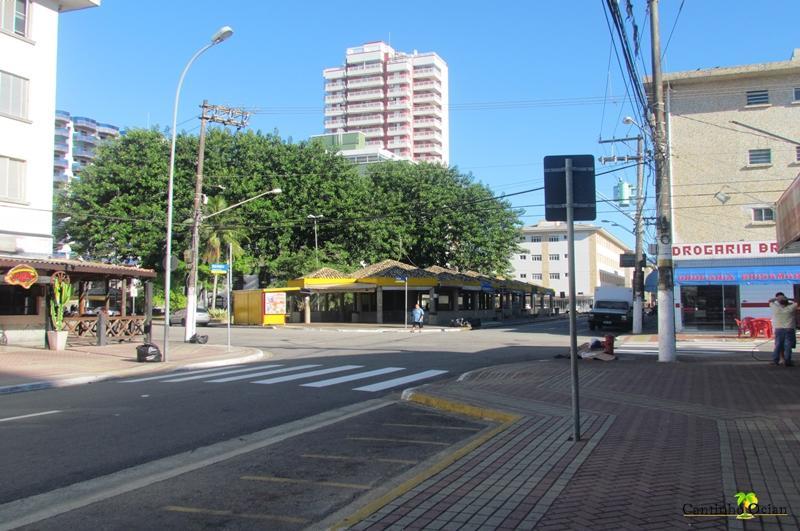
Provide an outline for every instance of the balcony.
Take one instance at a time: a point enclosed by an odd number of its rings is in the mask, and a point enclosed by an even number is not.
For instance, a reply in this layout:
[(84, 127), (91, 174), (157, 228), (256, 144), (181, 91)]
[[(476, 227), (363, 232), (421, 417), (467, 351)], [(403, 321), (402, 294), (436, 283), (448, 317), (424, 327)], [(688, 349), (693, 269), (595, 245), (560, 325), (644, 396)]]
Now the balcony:
[(398, 101), (392, 101), (388, 102), (387, 107), (388, 110), (406, 110), (410, 111), (412, 108), (412, 104), (410, 99), (405, 99)]
[(56, 124), (57, 123), (64, 124), (72, 120), (70, 113), (65, 111), (60, 110), (56, 110), (55, 117)]
[(388, 143), (388, 148), (406, 148), (406, 149), (410, 148), (411, 142), (410, 138), (406, 137), (403, 137), (399, 139), (390, 139)]
[(411, 115), (408, 113), (395, 113), (387, 115), (387, 123), (410, 122), (411, 120)]
[(68, 184), (69, 182), (69, 176), (62, 172), (56, 172), (58, 173), (54, 173), (53, 181), (57, 184)]
[(69, 166), (68, 162), (65, 158), (59, 157), (55, 157), (54, 160), (54, 167), (62, 170), (66, 170)]
[(411, 128), (407, 126), (398, 126), (387, 129), (387, 134), (391, 136), (392, 135), (403, 135), (407, 134), (411, 132)]
[(442, 136), (441, 133), (435, 130), (417, 130), (414, 134), (414, 140), (434, 140), (441, 141)]
[(337, 94), (325, 96), (324, 101), (327, 104), (332, 104), (343, 103), (345, 102), (345, 98), (343, 93), (339, 93), (341, 94)]
[(69, 128), (65, 127), (56, 127), (55, 130), (55, 137), (57, 138), (61, 138), (65, 139), (69, 138), (70, 134)]
[(359, 91), (349, 92), (347, 95), (347, 101), (350, 102), (360, 101), (375, 100), (383, 100), (384, 94), (382, 90), (369, 90), (367, 91)]
[(383, 148), (384, 144), (382, 140), (374, 140), (370, 141), (366, 141), (365, 145), (371, 147), (376, 147)]
[(422, 162), (435, 163), (443, 163), (443, 160), (441, 156), (431, 155), (420, 155), (414, 157), (414, 160)]
[(384, 117), (380, 114), (371, 114), (373, 115), (355, 116), (357, 117), (348, 118), (347, 123), (348, 126), (375, 125), (384, 123)]
[(395, 73), (387, 78), (387, 83), (391, 84), (394, 83), (409, 83), (411, 80), (411, 75), (403, 73), (399, 75)]
[(371, 128), (361, 129), (360, 131), (365, 134), (366, 138), (375, 138), (384, 136), (384, 132), (383, 128), (377, 127), (379, 128)]
[(97, 131), (97, 122), (93, 119), (82, 117), (75, 117), (73, 120), (73, 127), (78, 128), (94, 133)]
[(433, 128), (441, 131), (441, 120), (433, 118), (421, 118), (423, 119), (418, 119), (414, 121), (414, 126), (416, 127)]
[(371, 77), (357, 78), (348, 80), (347, 85), (348, 89), (353, 88), (363, 88), (370, 87), (383, 86), (385, 80), (380, 75), (375, 77)]
[(363, 65), (351, 66), (347, 67), (347, 72), (348, 76), (358, 75), (362, 75), (376, 73), (383, 73), (383, 63), (377, 62), (379, 63), (372, 63)]
[(391, 61), (387, 63), (387, 72), (395, 72), (410, 71), (411, 67), (410, 62), (406, 60), (400, 61)]
[(94, 146), (99, 142), (99, 138), (95, 136), (90, 135), (77, 131), (73, 133), (73, 142), (80, 142)]
[(435, 143), (414, 143), (414, 154), (435, 154), (442, 155), (442, 148), (441, 144)]
[(72, 165), (72, 171), (74, 176), (78, 174), (82, 171), (85, 166), (82, 163), (78, 162), (74, 162)]
[(325, 129), (336, 129), (343, 128), (347, 125), (344, 119), (338, 119), (336, 120), (325, 120), (324, 125)]
[(324, 113), (325, 117), (341, 116), (345, 114), (345, 106), (339, 105), (341, 106), (336, 106), (326, 107)]
[(347, 113), (368, 113), (381, 112), (385, 109), (382, 101), (376, 101), (372, 102), (355, 104), (347, 104)]
[(346, 88), (346, 84), (342, 81), (335, 81), (337, 82), (325, 83), (325, 92), (331, 92), (342, 91)]
[(426, 81), (419, 81), (414, 83), (414, 90), (433, 90), (440, 93), (441, 91), (441, 83), (437, 81), (431, 80)]
[(426, 102), (434, 102), (441, 105), (441, 97), (437, 94), (433, 92), (428, 92), (416, 93), (415, 91), (414, 96), (414, 103), (421, 102), (419, 103)]
[(73, 157), (77, 157), (86, 159), (93, 160), (95, 155), (94, 150), (81, 147), (74, 147), (73, 152)]
[(414, 79), (430, 78), (434, 78), (438, 76), (439, 72), (437, 68), (433, 67), (426, 67), (424, 68), (420, 68), (414, 69), (413, 73)]
[(341, 67), (337, 68), (331, 68), (323, 70), (323, 77), (328, 80), (332, 80), (341, 79), (345, 77), (345, 69)]
[(441, 112), (441, 108), (437, 106), (433, 105), (424, 105), (422, 106), (414, 106), (413, 113), (416, 116), (428, 116), (426, 115), (438, 116)]
[(68, 152), (69, 148), (68, 144), (66, 142), (62, 142), (56, 141), (54, 144), (54, 151), (57, 153), (65, 154)]
[(97, 131), (99, 136), (103, 139), (110, 138), (116, 138), (120, 136), (120, 131), (118, 127), (110, 124), (98, 123)]
[(410, 86), (408, 85), (401, 85), (390, 88), (387, 92), (387, 95), (390, 97), (406, 96), (407, 97), (411, 95)]

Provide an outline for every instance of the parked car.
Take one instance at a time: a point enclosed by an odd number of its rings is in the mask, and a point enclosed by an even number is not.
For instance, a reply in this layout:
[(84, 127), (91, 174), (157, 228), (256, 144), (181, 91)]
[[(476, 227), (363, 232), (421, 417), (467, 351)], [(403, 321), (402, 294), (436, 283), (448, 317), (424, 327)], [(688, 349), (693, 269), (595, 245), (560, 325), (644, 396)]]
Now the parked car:
[[(207, 308), (198, 307), (196, 311), (196, 324), (199, 326), (208, 326), (211, 319)], [(182, 309), (176, 311), (171, 314), (170, 321), (171, 324), (175, 324), (180, 323), (181, 327), (186, 325), (186, 309)]]

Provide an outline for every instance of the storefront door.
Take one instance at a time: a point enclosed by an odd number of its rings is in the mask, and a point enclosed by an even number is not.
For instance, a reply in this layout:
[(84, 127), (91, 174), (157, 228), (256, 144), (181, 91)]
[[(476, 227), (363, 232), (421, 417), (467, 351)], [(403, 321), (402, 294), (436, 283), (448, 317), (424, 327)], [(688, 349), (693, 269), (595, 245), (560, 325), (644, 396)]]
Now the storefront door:
[(735, 319), (739, 319), (739, 294), (738, 286), (726, 285), (702, 285), (700, 286), (681, 286), (681, 295), (682, 320), (684, 327), (697, 329), (718, 330), (737, 330)]

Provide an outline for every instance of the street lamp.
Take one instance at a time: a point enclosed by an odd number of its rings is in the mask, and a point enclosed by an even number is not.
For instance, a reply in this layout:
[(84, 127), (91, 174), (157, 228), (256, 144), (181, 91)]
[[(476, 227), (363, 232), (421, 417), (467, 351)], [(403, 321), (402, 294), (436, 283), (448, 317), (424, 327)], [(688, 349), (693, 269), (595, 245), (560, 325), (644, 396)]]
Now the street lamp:
[(615, 226), (624, 230), (630, 233), (631, 234), (635, 235), (635, 232), (631, 230), (624, 226), (610, 220), (601, 220), (602, 223), (606, 223)]
[(211, 37), (211, 41), (196, 52), (187, 63), (180, 76), (176, 91), (173, 110), (172, 133), (170, 155), (168, 185), (166, 241), (165, 274), (164, 288), (165, 292), (164, 323), (164, 340), (162, 361), (166, 362), (168, 357), (168, 347), (170, 320), (170, 295), (171, 283), (172, 249), (171, 245), (172, 233), (173, 201), (173, 191), (177, 125), (177, 115), (181, 88), (186, 74), (193, 63), (200, 55), (213, 46), (222, 42), (233, 34), (233, 30), (228, 26), (223, 26)]
[(323, 219), (324, 215), (320, 214), (316, 215), (310, 214), (306, 217), (309, 219), (312, 219), (314, 224), (314, 230), (315, 252), (315, 256), (317, 267), (318, 269), (320, 266), (318, 252), (318, 244), (317, 221), (319, 219)]

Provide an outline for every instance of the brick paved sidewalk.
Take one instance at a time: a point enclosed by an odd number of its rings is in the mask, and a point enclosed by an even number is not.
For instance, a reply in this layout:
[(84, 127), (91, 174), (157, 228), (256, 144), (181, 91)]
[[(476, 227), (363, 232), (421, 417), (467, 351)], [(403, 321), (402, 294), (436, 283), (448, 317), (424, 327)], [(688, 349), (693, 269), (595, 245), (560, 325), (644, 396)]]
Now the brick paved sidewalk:
[[(460, 459), (403, 492), (392, 493), (393, 499), (351, 527), (358, 529), (673, 529), (687, 528), (748, 529), (800, 529), (800, 368), (774, 367), (742, 355), (710, 359), (686, 358), (672, 365), (632, 356), (614, 362), (580, 361), (582, 441), (574, 445), (568, 438), (571, 434), (569, 361), (553, 360), (492, 368), (471, 373), (463, 381), (434, 384), (416, 390), (417, 396), (462, 403), (519, 414), (519, 419)], [(730, 517), (684, 516), (684, 512), (711, 506), (736, 507), (735, 492), (755, 492), (762, 507), (788, 511), (788, 516), (761, 516), (747, 522)]]

